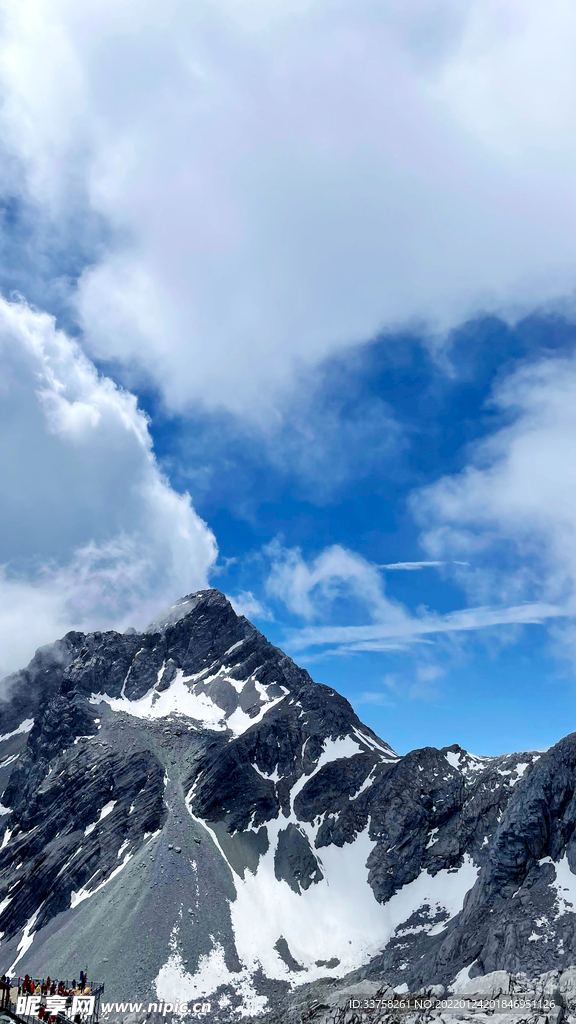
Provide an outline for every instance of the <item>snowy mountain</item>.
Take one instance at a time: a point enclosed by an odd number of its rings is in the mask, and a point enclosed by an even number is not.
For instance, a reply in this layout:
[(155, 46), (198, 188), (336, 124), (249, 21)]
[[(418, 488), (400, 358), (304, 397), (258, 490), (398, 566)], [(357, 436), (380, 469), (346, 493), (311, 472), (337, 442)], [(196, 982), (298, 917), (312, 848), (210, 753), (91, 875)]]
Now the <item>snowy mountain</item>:
[(280, 1007), (296, 992), (343, 991), (354, 981), (412, 991), (498, 970), (536, 974), (575, 963), (576, 839), (576, 734), (547, 751), (478, 758), (457, 747), (420, 749), (400, 757), (359, 720), (344, 697), (319, 684), (270, 643), (214, 589), (185, 597), (143, 633), (72, 633), (38, 652), (28, 667), (4, 681), (0, 723), (0, 780), (3, 790), (0, 824), (0, 968), (11, 974), (71, 976), (87, 964), (90, 976), (105, 981), (107, 1000), (211, 998), (213, 1020), (251, 1018)]

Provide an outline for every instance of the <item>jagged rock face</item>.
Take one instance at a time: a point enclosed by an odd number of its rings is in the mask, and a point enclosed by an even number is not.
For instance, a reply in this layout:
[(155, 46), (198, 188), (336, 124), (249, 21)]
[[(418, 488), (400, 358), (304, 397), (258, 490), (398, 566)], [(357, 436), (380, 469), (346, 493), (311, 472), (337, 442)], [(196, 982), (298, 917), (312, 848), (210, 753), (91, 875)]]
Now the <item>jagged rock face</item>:
[(110, 1000), (213, 997), (222, 1021), (242, 1011), (251, 1017), (286, 998), (292, 986), (337, 985), (371, 978), (411, 988), (450, 982), (466, 968), (472, 977), (499, 969), (534, 974), (574, 963), (576, 869), (576, 736), (569, 736), (547, 752), (476, 758), (457, 747), (416, 750), (401, 758), (359, 721), (346, 699), (315, 682), (235, 611), (217, 590), (186, 597), (144, 632), (73, 634), (38, 652), (28, 668), (10, 677), (0, 719), (0, 783), (3, 788), (0, 828), (0, 964), (2, 971), (71, 976), (88, 964), (91, 975), (106, 981)]

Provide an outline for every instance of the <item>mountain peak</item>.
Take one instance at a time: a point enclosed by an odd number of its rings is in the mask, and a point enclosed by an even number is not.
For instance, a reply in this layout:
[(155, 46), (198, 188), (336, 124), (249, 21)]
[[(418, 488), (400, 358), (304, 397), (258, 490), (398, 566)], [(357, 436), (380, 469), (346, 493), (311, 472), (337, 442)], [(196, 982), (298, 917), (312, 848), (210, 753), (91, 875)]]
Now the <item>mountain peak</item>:
[(476, 971), (532, 969), (570, 964), (569, 938), (576, 932), (574, 864), (576, 747), (571, 736), (550, 751), (486, 757), (470, 754), (456, 743), (439, 750), (430, 746), (399, 756), (360, 721), (345, 697), (319, 683), (270, 642), (214, 588), (181, 597), (142, 632), (68, 633), (64, 639), (38, 651), (28, 667), (12, 677), (10, 698), (0, 709), (0, 889), (1, 971), (62, 976), (86, 963), (121, 998), (131, 998), (135, 978), (150, 1000), (208, 996), (231, 1008), (215, 1020), (235, 1019), (249, 1000), (250, 1018), (303, 983), (343, 985), (352, 975), (418, 989), (432, 983), (448, 984), (474, 963)]
[(189, 594), (181, 598), (158, 615), (145, 629), (144, 633), (160, 633), (190, 614), (201, 605), (216, 608), (223, 608), (228, 607), (233, 610), (230, 602), (222, 592), (214, 588), (204, 590)]

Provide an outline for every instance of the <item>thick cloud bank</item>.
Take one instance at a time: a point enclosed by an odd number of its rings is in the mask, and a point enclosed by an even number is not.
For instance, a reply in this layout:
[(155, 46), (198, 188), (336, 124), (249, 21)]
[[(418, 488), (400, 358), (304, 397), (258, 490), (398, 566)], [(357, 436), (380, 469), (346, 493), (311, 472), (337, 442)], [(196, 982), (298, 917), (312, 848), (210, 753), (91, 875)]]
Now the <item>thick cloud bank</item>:
[(299, 365), (312, 364), (345, 345), (366, 340), (382, 329), (424, 320), (441, 330), (477, 311), (532, 307), (572, 292), (576, 267), (575, 142), (574, 126), (576, 7), (567, 1), (470, 0), (340, 0), (281, 0), (271, 5), (252, 0), (202, 0), (190, 5), (173, 0), (7, 0), (0, 44), (1, 136), (14, 161), (13, 189), (37, 203), (43, 217), (81, 235), (98, 215), (107, 239), (82, 277), (74, 302), (91, 352), (149, 372), (176, 409), (199, 401), (254, 417), (262, 414)]
[(153, 453), (145, 415), (138, 409), (135, 397), (99, 375), (73, 339), (55, 329), (53, 319), (22, 304), (0, 300), (0, 432), (3, 439), (0, 455), (0, 675), (22, 665), (38, 646), (73, 628), (124, 628), (130, 624), (143, 627), (156, 611), (184, 593), (203, 587), (217, 551), (213, 535), (192, 509), (189, 496), (176, 493), (160, 471)]

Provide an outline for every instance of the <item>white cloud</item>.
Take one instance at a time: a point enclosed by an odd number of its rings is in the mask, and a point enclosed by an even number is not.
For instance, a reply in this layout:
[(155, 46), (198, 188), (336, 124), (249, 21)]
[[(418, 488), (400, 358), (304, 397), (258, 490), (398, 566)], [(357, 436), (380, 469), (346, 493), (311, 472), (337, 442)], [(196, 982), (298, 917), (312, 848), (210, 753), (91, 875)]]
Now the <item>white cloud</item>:
[(435, 557), (461, 553), (473, 555), (474, 567), (459, 578), (473, 594), (481, 592), (490, 599), (544, 601), (560, 604), (568, 615), (576, 614), (576, 461), (573, 454), (576, 434), (576, 356), (566, 357), (547, 357), (534, 364), (521, 367), (507, 379), (494, 395), (495, 406), (505, 415), (508, 423), (477, 447), (463, 473), (443, 479), (414, 498), (414, 508), (425, 528), (424, 544)]
[[(265, 549), (272, 560), (267, 589), (269, 595), (283, 602), (291, 612), (309, 621), (310, 625), (291, 633), (288, 642), (293, 651), (336, 644), (328, 653), (337, 654), (370, 651), (402, 651), (419, 644), (431, 643), (444, 634), (455, 634), (515, 625), (539, 624), (550, 620), (561, 619), (568, 613), (563, 606), (542, 602), (527, 602), (519, 605), (471, 607), (441, 615), (424, 607), (414, 614), (401, 604), (386, 596), (381, 572), (360, 556), (338, 545), (327, 548), (308, 564), (298, 548), (285, 549), (276, 541)], [(367, 624), (323, 624), (334, 617), (337, 602), (343, 598), (345, 617), (361, 615), (370, 620)], [(424, 684), (432, 680), (425, 676), (429, 669), (424, 666), (418, 682)], [(313, 622), (324, 619), (324, 623)]]
[(251, 591), (243, 591), (235, 595), (227, 595), (236, 613), (251, 619), (255, 618), (269, 621), (273, 619), (271, 612), (257, 599)]
[(402, 607), (386, 597), (382, 577), (377, 568), (357, 554), (337, 544), (325, 549), (309, 565), (304, 559), (299, 548), (285, 549), (276, 541), (267, 547), (266, 552), (272, 559), (271, 571), (266, 584), (268, 594), (282, 601), (294, 613), (309, 620), (320, 617), (341, 596), (355, 600), (368, 609), (371, 616), (401, 631), (408, 617)]
[(193, 510), (189, 496), (176, 493), (162, 475), (155, 460), (145, 415), (138, 409), (135, 397), (99, 375), (74, 340), (55, 328), (53, 319), (22, 304), (0, 300), (0, 357), (3, 365), (0, 386), (0, 430), (5, 441), (0, 452), (0, 674), (22, 666), (40, 644), (52, 641), (70, 629), (124, 628), (129, 624), (143, 627), (160, 607), (193, 590), (206, 586), (208, 573), (217, 555), (214, 536)]
[(377, 0), (280, 0), (272, 5), (250, 0), (199, 0), (193, 5), (170, 0), (6, 0), (0, 46), (1, 136), (14, 161), (11, 188), (37, 202), (40, 216), (80, 233), (99, 215), (108, 229), (74, 299), (91, 352), (150, 372), (174, 408), (200, 401), (258, 419), (299, 366), (312, 364), (341, 347), (371, 337), (381, 329), (424, 318), (442, 329), (479, 309), (526, 308), (572, 292), (574, 279), (575, 173), (576, 9), (568, 0), (497, 0)]

